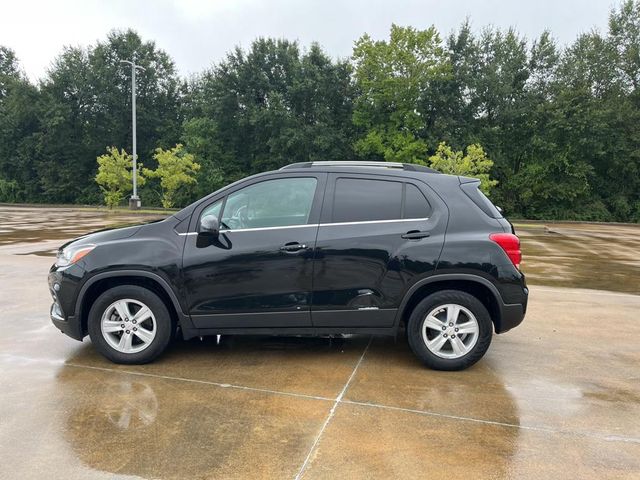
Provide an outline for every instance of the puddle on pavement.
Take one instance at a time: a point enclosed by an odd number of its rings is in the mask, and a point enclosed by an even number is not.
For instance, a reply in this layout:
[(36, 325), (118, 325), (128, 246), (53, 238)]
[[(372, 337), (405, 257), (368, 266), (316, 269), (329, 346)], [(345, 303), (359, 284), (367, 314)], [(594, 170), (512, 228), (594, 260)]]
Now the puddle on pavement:
[(32, 251), (25, 253), (15, 253), (15, 255), (23, 256), (28, 255), (32, 255), (46, 257), (55, 257), (57, 253), (57, 249), (52, 249), (50, 250), (42, 250)]
[[(62, 208), (50, 208), (2, 206), (0, 210), (0, 246), (7, 245), (38, 243), (53, 240), (68, 240), (98, 230), (106, 228), (114, 228), (143, 223), (165, 218), (166, 214), (132, 214), (102, 210)], [(49, 250), (37, 249), (30, 253), (38, 255), (47, 255)]]
[(516, 232), (521, 237), (523, 257), (522, 268), (529, 284), (565, 287), (586, 288), (640, 294), (640, 226), (627, 225), (557, 224), (520, 226), (516, 225)]

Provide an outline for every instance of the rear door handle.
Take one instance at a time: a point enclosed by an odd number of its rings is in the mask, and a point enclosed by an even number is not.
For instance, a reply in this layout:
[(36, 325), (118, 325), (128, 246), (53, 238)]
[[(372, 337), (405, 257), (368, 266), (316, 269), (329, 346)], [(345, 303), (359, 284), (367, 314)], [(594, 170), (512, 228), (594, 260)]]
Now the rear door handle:
[(306, 249), (308, 247), (304, 244), (300, 244), (299, 242), (290, 242), (280, 247), (280, 250), (285, 252), (292, 253), (302, 250)]
[(424, 231), (412, 230), (402, 235), (403, 240), (404, 239), (420, 239), (425, 238), (430, 236), (430, 232)]

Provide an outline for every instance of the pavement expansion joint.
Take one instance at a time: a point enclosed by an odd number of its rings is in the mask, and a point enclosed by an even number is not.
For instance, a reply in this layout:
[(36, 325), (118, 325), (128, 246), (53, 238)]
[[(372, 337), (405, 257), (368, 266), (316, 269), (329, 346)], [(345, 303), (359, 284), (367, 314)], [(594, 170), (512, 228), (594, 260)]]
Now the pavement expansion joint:
[(363, 360), (372, 342), (373, 337), (370, 337), (369, 341), (363, 351), (351, 374), (339, 394), (336, 398), (327, 416), (306, 457), (295, 478), (295, 480), (299, 480), (303, 477), (312, 455), (315, 451), (326, 428), (334, 416), (338, 404), (343, 401), (343, 397)]
[(582, 432), (530, 425), (525, 425), (461, 416), (437, 412), (399, 407), (381, 404), (348, 400), (340, 401), (345, 404), (355, 405), (403, 412), (427, 416), (436, 417), (459, 421), (479, 423), (487, 425), (492, 425), (537, 432), (575, 436), (595, 439), (612, 442), (640, 443), (640, 438), (609, 435), (605, 435), (589, 432)]
[(163, 379), (216, 386), (222, 388), (236, 389), (241, 390), (287, 396), (325, 401), (334, 401), (334, 399), (326, 397), (282, 391), (253, 387), (195, 379), (140, 372), (130, 370), (101, 367), (70, 363), (64, 365), (76, 368), (83, 368), (108, 372), (112, 372), (133, 375)]

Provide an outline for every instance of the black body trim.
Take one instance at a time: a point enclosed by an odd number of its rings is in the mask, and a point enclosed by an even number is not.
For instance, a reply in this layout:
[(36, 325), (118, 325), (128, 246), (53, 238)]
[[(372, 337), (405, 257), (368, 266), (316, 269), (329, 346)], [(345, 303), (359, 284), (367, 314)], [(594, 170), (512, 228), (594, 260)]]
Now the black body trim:
[(346, 334), (379, 335), (390, 336), (394, 336), (396, 332), (394, 328), (373, 328), (369, 327), (363, 328), (349, 327), (329, 327), (325, 328), (319, 327), (263, 328), (244, 328), (228, 328), (182, 329), (184, 339), (187, 340), (198, 336), (219, 335), (272, 335), (276, 336), (281, 335), (305, 335), (316, 336), (323, 335), (330, 336)]
[(503, 300), (498, 288), (490, 281), (483, 277), (471, 274), (436, 274), (427, 278), (420, 280), (410, 287), (403, 298), (394, 322), (394, 329), (399, 329), (402, 317), (409, 301), (414, 293), (423, 286), (434, 283), (459, 280), (476, 282), (488, 288), (493, 295), (498, 305), (500, 312), (500, 319), (493, 319), (496, 333), (503, 333), (520, 324), (523, 320), (526, 307), (526, 291), (525, 295), (524, 304), (506, 304)]
[(370, 328), (392, 328), (394, 318), (396, 313), (396, 309), (369, 309), (365, 308), (361, 309), (339, 310), (314, 310), (312, 306), (311, 314), (313, 325), (317, 328), (345, 328), (349, 329)]
[(59, 329), (62, 333), (76, 340), (81, 341), (83, 340), (84, 334), (82, 330), (81, 323), (75, 316), (69, 316), (64, 320), (58, 319), (51, 316), (51, 320), (55, 327)]
[(193, 328), (190, 316), (184, 312), (177, 296), (167, 281), (159, 275), (154, 273), (142, 270), (114, 270), (97, 274), (89, 278), (82, 286), (76, 300), (75, 309), (75, 315), (68, 318), (74, 318), (81, 319), (83, 315), (82, 308), (82, 304), (84, 296), (90, 287), (97, 282), (106, 278), (123, 277), (127, 276), (132, 277), (145, 277), (157, 281), (171, 300), (175, 310), (179, 317), (179, 321), (182, 328)]
[[(273, 325), (273, 329), (282, 328), (289, 328), (294, 327), (303, 323), (309, 318), (309, 309), (300, 311), (262, 312), (251, 312), (220, 314), (204, 315), (194, 315), (191, 317), (194, 328), (199, 329), (215, 329), (238, 328), (259, 329), (266, 323)], [(242, 322), (242, 327), (237, 327), (240, 318)]]

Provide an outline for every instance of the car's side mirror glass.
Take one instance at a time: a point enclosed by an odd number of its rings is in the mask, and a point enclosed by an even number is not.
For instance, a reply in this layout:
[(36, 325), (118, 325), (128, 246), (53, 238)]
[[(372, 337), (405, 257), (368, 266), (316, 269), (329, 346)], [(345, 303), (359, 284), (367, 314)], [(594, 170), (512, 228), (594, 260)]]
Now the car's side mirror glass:
[(200, 221), (198, 232), (199, 234), (204, 235), (216, 237), (219, 235), (219, 222), (217, 216), (213, 215), (205, 215)]

